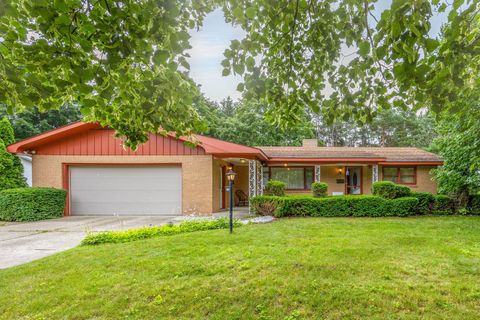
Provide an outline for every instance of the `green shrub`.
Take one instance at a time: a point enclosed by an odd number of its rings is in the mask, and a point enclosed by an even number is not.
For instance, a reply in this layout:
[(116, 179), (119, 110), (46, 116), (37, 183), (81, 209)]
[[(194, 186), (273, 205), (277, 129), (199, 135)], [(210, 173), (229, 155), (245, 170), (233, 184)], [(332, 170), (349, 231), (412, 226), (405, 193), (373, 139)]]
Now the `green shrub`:
[(411, 190), (408, 186), (402, 185), (400, 185), (396, 184), (395, 187), (396, 192), (395, 197), (396, 198), (406, 197), (410, 197), (411, 195)]
[(385, 216), (407, 216), (417, 214), (416, 209), (419, 202), (418, 198), (412, 197), (403, 197), (401, 198), (392, 199), (384, 202), (382, 210)]
[[(107, 243), (123, 243), (160, 236), (166, 236), (199, 231), (219, 229), (225, 229), (229, 228), (229, 220), (225, 218), (219, 218), (221, 219), (198, 221), (186, 221), (176, 225), (170, 224), (161, 226), (157, 226), (121, 231), (111, 231), (96, 233), (90, 233), (81, 242), (82, 245), (95, 245)], [(238, 220), (234, 220), (234, 227), (239, 227), (243, 224)]]
[(27, 187), (26, 180), (23, 175), (23, 167), (21, 163), (20, 158), (15, 155), (8, 152), (6, 148), (9, 144), (15, 143), (14, 131), (10, 121), (6, 118), (0, 119), (0, 190), (4, 190), (12, 188), (20, 188)]
[(480, 215), (480, 194), (476, 194), (478, 195), (474, 195), (470, 196), (469, 200), (468, 209), (469, 214)]
[(7, 221), (33, 221), (46, 219), (63, 216), (66, 202), (66, 191), (61, 189), (47, 188), (18, 188), (16, 189), (8, 189), (0, 192), (0, 220)]
[(272, 214), (277, 217), (294, 216), (314, 216), (331, 217), (354, 216), (368, 216), (372, 217), (389, 216), (404, 216), (416, 214), (415, 208), (419, 202), (417, 198), (409, 197), (400, 198), (391, 200), (376, 196), (362, 195), (357, 196), (341, 196), (317, 198), (306, 196), (289, 196), (285, 197), (261, 196), (252, 198), (252, 207), (254, 212), (258, 214)]
[(434, 194), (432, 194), (428, 192), (411, 192), (410, 196), (413, 197), (417, 198), (419, 201), (417, 206), (415, 210), (416, 210), (417, 214), (430, 214), (435, 199), (433, 195)]
[(284, 196), (285, 194), (285, 189), (286, 185), (284, 182), (280, 181), (273, 180), (269, 180), (266, 184), (265, 186), (264, 193), (265, 195), (274, 196)]
[(453, 201), (449, 196), (445, 195), (435, 195), (434, 198), (435, 198), (432, 209), (432, 214), (439, 215), (450, 215), (454, 213), (454, 210)]
[(313, 182), (311, 188), (312, 188), (313, 196), (316, 197), (325, 197), (327, 196), (328, 188), (328, 184), (323, 182)]
[(396, 196), (396, 184), (390, 181), (378, 181), (373, 183), (372, 190), (372, 194), (387, 199), (394, 199)]
[(372, 190), (372, 194), (378, 196), (382, 197), (386, 199), (393, 199), (397, 198), (410, 196), (411, 191), (409, 187), (401, 185), (398, 185), (390, 181), (378, 181), (373, 183)]
[(250, 204), (252, 209), (255, 214), (262, 215), (276, 215), (277, 208), (280, 206), (282, 201), (283, 201), (284, 197), (270, 196), (259, 196), (251, 198)]

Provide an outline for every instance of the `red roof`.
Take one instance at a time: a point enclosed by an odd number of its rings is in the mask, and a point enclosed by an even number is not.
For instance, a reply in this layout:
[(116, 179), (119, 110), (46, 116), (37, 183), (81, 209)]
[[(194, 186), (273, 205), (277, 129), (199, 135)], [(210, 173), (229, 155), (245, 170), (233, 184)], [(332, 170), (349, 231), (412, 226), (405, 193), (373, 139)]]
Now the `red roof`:
[[(233, 157), (252, 159), (258, 159), (272, 163), (287, 162), (310, 163), (331, 163), (352, 162), (359, 163), (398, 164), (440, 165), (444, 162), (435, 154), (416, 148), (406, 148), (334, 147), (249, 147), (202, 135), (193, 135), (189, 137), (183, 137), (177, 138), (181, 141), (195, 142), (208, 154), (224, 158)], [(101, 125), (97, 123), (76, 122), (21, 141), (8, 146), (8, 152), (19, 153), (30, 150), (34, 150), (41, 146), (45, 146), (68, 137), (73, 137), (93, 129), (102, 129)], [(169, 137), (175, 137), (173, 133)]]
[(297, 160), (302, 159), (306, 162), (312, 162), (319, 159), (325, 162), (340, 161), (343, 159), (348, 159), (355, 162), (378, 162), (381, 164), (388, 164), (393, 163), (397, 164), (404, 163), (408, 164), (413, 163), (434, 165), (443, 163), (442, 159), (433, 153), (413, 147), (316, 147), (304, 146), (302, 147), (259, 147), (268, 157), (274, 161), (280, 161)]
[[(18, 142), (8, 146), (8, 151), (12, 153), (20, 153), (29, 150), (35, 150), (37, 147), (54, 142), (67, 137), (73, 136), (92, 129), (97, 129), (102, 128), (100, 124), (96, 123), (76, 122), (41, 134)], [(262, 151), (256, 148), (249, 147), (201, 135), (193, 135), (191, 138), (187, 137), (179, 137), (179, 141), (187, 141), (199, 143), (200, 147), (204, 149), (207, 154), (223, 157), (237, 157), (266, 160), (267, 158)], [(174, 134), (169, 135), (174, 137)]]

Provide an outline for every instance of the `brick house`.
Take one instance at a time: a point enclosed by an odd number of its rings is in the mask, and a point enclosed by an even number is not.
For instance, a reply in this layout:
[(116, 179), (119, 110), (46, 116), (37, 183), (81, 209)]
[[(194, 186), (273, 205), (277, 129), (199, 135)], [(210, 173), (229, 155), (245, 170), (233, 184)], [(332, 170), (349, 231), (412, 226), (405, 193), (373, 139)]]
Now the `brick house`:
[[(442, 160), (434, 154), (415, 148), (391, 148), (317, 147), (317, 141), (308, 139), (301, 147), (249, 147), (199, 135), (186, 139), (160, 135), (151, 135), (149, 141), (134, 151), (122, 148), (122, 141), (114, 137), (112, 130), (93, 123), (78, 122), (24, 140), (9, 146), (8, 151), (18, 154), (28, 154), (32, 156), (32, 186), (63, 188), (68, 191), (68, 203), (65, 215), (151, 215), (210, 214), (228, 206), (226, 172), (230, 167), (237, 173), (233, 191), (241, 190), (250, 196), (262, 194), (264, 184), (269, 178), (286, 182), (288, 193), (310, 193), (311, 182), (320, 181), (328, 183), (330, 195), (351, 194), (370, 194), (372, 181), (387, 180), (407, 185), (413, 190), (436, 193), (436, 184), (431, 178), (430, 170), (442, 164)], [(184, 145), (186, 140), (193, 140), (198, 143), (194, 148)]]

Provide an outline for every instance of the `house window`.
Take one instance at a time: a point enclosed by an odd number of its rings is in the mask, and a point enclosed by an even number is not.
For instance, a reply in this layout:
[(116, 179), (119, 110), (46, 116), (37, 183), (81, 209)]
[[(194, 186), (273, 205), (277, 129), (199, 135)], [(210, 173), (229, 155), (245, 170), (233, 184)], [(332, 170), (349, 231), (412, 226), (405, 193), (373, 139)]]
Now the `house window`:
[(270, 167), (270, 179), (284, 182), (286, 185), (286, 189), (297, 190), (302, 190), (311, 189), (311, 185), (314, 180), (314, 167)]
[(383, 167), (383, 181), (391, 181), (398, 184), (416, 184), (416, 167)]

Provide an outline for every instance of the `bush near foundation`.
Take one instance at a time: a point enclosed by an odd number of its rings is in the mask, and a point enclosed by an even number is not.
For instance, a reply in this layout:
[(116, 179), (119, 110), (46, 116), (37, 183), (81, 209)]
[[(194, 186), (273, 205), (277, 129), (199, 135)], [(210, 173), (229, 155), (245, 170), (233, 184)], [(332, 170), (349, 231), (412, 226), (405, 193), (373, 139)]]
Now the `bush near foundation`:
[(285, 194), (285, 189), (286, 185), (284, 182), (280, 181), (273, 180), (269, 180), (265, 185), (264, 194), (270, 196), (284, 196)]
[(454, 214), (454, 208), (453, 201), (449, 196), (445, 195), (435, 195), (434, 197), (434, 201), (432, 209), (432, 214), (437, 215), (449, 215)]
[(392, 199), (410, 196), (411, 191), (408, 186), (399, 185), (394, 183), (390, 181), (378, 181), (373, 183), (372, 190), (372, 194), (378, 196), (388, 199)]
[(312, 192), (314, 197), (326, 197), (328, 192), (328, 184), (323, 182), (313, 182), (311, 188), (312, 188)]
[(428, 192), (411, 192), (409, 196), (417, 198), (419, 202), (416, 209), (418, 215), (419, 214), (430, 214), (435, 200), (434, 195)]
[(361, 195), (359, 196), (341, 196), (317, 198), (306, 196), (288, 196), (284, 197), (266, 196), (260, 196), (252, 198), (252, 206), (254, 213), (262, 215), (273, 215), (277, 217), (294, 216), (338, 217), (349, 216), (367, 216), (371, 217), (392, 216), (406, 216), (416, 214), (416, 207), (419, 201), (417, 198), (410, 197), (406, 197), (395, 199), (387, 199), (376, 196)]
[(8, 189), (0, 191), (0, 220), (7, 221), (34, 221), (64, 216), (63, 215), (66, 203), (66, 191), (61, 189), (47, 188), (17, 188), (13, 189)]

